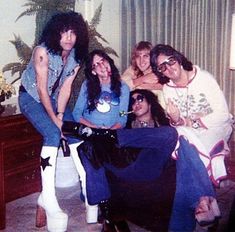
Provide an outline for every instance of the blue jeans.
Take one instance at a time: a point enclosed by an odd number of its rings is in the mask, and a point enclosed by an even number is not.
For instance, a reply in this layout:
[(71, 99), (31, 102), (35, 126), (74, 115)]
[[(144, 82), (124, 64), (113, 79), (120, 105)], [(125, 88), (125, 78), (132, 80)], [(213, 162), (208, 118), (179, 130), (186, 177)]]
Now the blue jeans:
[[(133, 173), (128, 176), (132, 179), (145, 180), (153, 179), (161, 174), (161, 171), (170, 155), (176, 146), (178, 135), (177, 131), (171, 127), (161, 127), (159, 128), (152, 128), (130, 129), (123, 129), (117, 130), (118, 139), (120, 147), (134, 147), (143, 148), (139, 157), (143, 158), (149, 155), (149, 157), (141, 165), (140, 162), (135, 166), (140, 172), (136, 172), (135, 175)], [(94, 169), (91, 164), (87, 159), (85, 155), (80, 155), (85, 170), (87, 174), (87, 190), (88, 202), (91, 204), (96, 204), (105, 199), (109, 199), (110, 193), (109, 185), (106, 178), (105, 173), (106, 168), (110, 169), (111, 165), (106, 164), (105, 166), (98, 169)], [(149, 172), (142, 172), (145, 167), (148, 167)], [(154, 154), (149, 154), (150, 150), (154, 152)], [(151, 163), (151, 168), (147, 166)], [(127, 172), (130, 173), (130, 168)], [(158, 154), (161, 154), (159, 158)], [(157, 159), (156, 163), (154, 161)]]
[[(35, 128), (43, 137), (43, 144), (44, 146), (48, 146), (59, 147), (60, 143), (61, 135), (61, 131), (51, 119), (47, 113), (42, 103), (39, 103), (32, 98), (27, 92), (20, 92), (19, 97), (19, 104), (21, 112), (31, 123)], [(73, 120), (72, 115), (69, 109), (66, 109), (63, 120)], [(73, 138), (68, 138), (68, 143), (70, 144), (78, 142), (80, 140)], [(51, 98), (51, 102), (54, 110), (55, 113), (56, 111), (56, 104), (55, 100)]]
[[(178, 157), (176, 164), (177, 169), (176, 178), (176, 189), (170, 222), (169, 227), (170, 230), (176, 232), (190, 232), (194, 230), (196, 224), (194, 212), (196, 207), (199, 202), (200, 197), (205, 196), (210, 196), (215, 197), (215, 192), (211, 181), (207, 173), (207, 171), (199, 156), (198, 152), (194, 146), (188, 143), (186, 139), (182, 137), (178, 137), (176, 130), (174, 128), (166, 127), (159, 127), (161, 128), (149, 129), (140, 129), (118, 130), (118, 137), (119, 145), (124, 146), (143, 148), (136, 161), (122, 171), (118, 171), (109, 165), (109, 169), (124, 179), (138, 181), (142, 178), (150, 179), (154, 176), (149, 173), (144, 175), (143, 168), (153, 170), (152, 168), (156, 163), (156, 174), (159, 174), (159, 168), (161, 171), (161, 166), (165, 163), (163, 157), (167, 158), (174, 151), (177, 140), (179, 140)], [(155, 156), (148, 157), (148, 152), (150, 148), (155, 152)], [(158, 154), (162, 154), (159, 157)]]

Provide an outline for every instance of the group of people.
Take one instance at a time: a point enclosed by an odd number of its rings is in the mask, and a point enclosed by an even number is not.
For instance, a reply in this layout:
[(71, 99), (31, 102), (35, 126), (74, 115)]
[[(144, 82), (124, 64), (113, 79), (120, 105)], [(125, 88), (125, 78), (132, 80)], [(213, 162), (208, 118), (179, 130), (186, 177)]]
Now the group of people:
[[(19, 105), (22, 112), (43, 137), (43, 146), (41, 152), (41, 167), (42, 191), (37, 202), (36, 227), (47, 226), (49, 232), (61, 232), (67, 230), (68, 216), (60, 207), (55, 193), (55, 171), (58, 148), (63, 140), (73, 160), (81, 181), (82, 194), (85, 200), (87, 231), (102, 231), (102, 225), (98, 223), (98, 217), (99, 207), (106, 222), (110, 222), (108, 205), (111, 194), (108, 181), (105, 174), (107, 169), (111, 171), (120, 178), (133, 181), (150, 180), (159, 176), (169, 158), (173, 157), (176, 161), (177, 170), (176, 190), (169, 227), (169, 231), (194, 231), (196, 220), (202, 225), (211, 224), (221, 216), (217, 203), (213, 185), (218, 186), (221, 180), (226, 177), (226, 170), (224, 164), (224, 157), (229, 151), (227, 142), (232, 131), (232, 119), (225, 98), (214, 77), (207, 72), (192, 64), (184, 55), (168, 45), (159, 44), (154, 47), (148, 41), (142, 41), (135, 46), (132, 54), (131, 65), (125, 73), (121, 76), (112, 58), (105, 52), (101, 50), (93, 50), (88, 55), (88, 32), (86, 24), (82, 16), (75, 12), (55, 14), (47, 24), (42, 34), (39, 45), (35, 47), (30, 61), (21, 78), (22, 82), (19, 91)], [(120, 169), (116, 168), (109, 159), (109, 154), (113, 152), (119, 154), (123, 151), (132, 154), (133, 148), (138, 148), (138, 153), (134, 161), (124, 168)], [(74, 108), (70, 109), (68, 105), (73, 81), (84, 62), (85, 64), (85, 80), (82, 85)]]

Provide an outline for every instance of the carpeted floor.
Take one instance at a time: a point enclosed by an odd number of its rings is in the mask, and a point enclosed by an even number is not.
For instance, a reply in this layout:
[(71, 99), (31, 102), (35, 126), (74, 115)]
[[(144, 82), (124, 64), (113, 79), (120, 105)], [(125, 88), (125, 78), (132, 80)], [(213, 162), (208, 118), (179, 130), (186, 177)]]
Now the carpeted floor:
[[(8, 203), (7, 202), (6, 212), (7, 216), (6, 229), (1, 231), (10, 232), (45, 232), (46, 228), (39, 229), (35, 227), (35, 217), (36, 201), (39, 193), (35, 193)], [(69, 217), (68, 232), (86, 232), (85, 214), (85, 210), (84, 203), (80, 199), (80, 191), (78, 183), (77, 185), (72, 187), (66, 188), (57, 188), (57, 194), (62, 208), (68, 213)], [(235, 182), (226, 182), (225, 186), (217, 190), (218, 199), (221, 211), (222, 211), (222, 217), (216, 230), (213, 231), (220, 232), (226, 232), (226, 227), (228, 220), (230, 210), (235, 194)], [(136, 232), (141, 232), (152, 231), (161, 232), (157, 230), (151, 230), (147, 229), (150, 228), (148, 224), (147, 217), (143, 217), (142, 220), (136, 221), (137, 220), (129, 221), (128, 222), (131, 231)], [(195, 232), (204, 232), (208, 230), (206, 230), (198, 226), (197, 227)], [(136, 209), (136, 215), (143, 215), (144, 212), (139, 212)], [(135, 217), (129, 215), (129, 219), (133, 218), (134, 220)], [(230, 230), (231, 232), (235, 230)]]

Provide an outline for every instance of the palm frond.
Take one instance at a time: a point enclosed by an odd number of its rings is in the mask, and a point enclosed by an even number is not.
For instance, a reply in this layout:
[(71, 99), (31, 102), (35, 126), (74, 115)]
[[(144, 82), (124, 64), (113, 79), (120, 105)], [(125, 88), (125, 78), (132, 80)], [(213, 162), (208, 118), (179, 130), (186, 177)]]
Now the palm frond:
[(104, 47), (104, 50), (109, 54), (116, 55), (114, 56), (119, 57), (115, 50), (108, 46), (109, 47)]
[(22, 64), (19, 62), (13, 62), (11, 63), (10, 63), (4, 66), (2, 69), (3, 72), (10, 71), (11, 71), (17, 66)]
[(23, 64), (19, 62), (13, 62), (15, 63), (10, 63), (4, 66), (2, 70), (4, 72), (9, 71), (11, 72), (11, 76), (16, 75), (14, 74), (19, 73), (17, 78), (14, 79), (11, 84), (15, 83), (18, 79), (20, 79), (22, 73), (26, 67), (26, 64)]
[(32, 8), (29, 8), (23, 12), (16, 18), (15, 22), (17, 22), (21, 17), (26, 16), (30, 16), (34, 15), (39, 11), (40, 7), (38, 6), (36, 6)]
[(16, 36), (14, 33), (15, 40), (11, 40), (8, 42), (10, 42), (15, 46), (17, 53), (17, 54), (19, 58), (22, 63), (28, 63), (30, 59), (32, 52), (32, 48), (27, 45), (27, 44), (23, 42), (20, 36)]
[(58, 9), (56, 10), (62, 11), (66, 11), (74, 9), (74, 6), (75, 0), (66, 0), (66, 5), (64, 1), (65, 0), (28, 0), (30, 1), (22, 6), (24, 7), (28, 7), (25, 11), (20, 14), (16, 19), (15, 22), (19, 20), (21, 17), (26, 16), (31, 16), (36, 14), (42, 10), (49, 10), (47, 11)]
[(100, 5), (96, 10), (92, 19), (89, 24), (91, 25), (89, 26), (96, 28), (100, 21), (101, 14), (102, 8), (102, 2)]
[(97, 32), (95, 28), (90, 28), (89, 31), (89, 36), (90, 38), (97, 37), (106, 43), (108, 43), (108, 41), (98, 32)]

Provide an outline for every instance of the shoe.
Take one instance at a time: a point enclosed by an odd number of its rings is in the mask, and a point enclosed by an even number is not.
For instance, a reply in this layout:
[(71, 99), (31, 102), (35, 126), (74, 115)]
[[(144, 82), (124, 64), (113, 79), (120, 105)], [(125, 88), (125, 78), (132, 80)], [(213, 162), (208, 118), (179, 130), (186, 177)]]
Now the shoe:
[(64, 232), (67, 230), (68, 216), (63, 212), (58, 203), (55, 192), (55, 174), (56, 160), (58, 149), (57, 147), (43, 146), (40, 156), (41, 156), (41, 169), (42, 191), (40, 195), (39, 194), (36, 216), (36, 227), (42, 227), (46, 225), (49, 232)]
[(44, 206), (42, 206), (43, 202), (42, 201), (41, 195), (40, 194), (38, 201), (37, 209), (36, 214), (36, 227), (40, 228), (46, 226), (47, 224), (47, 228), (49, 232), (63, 232), (67, 231), (68, 215), (66, 214), (61, 210), (51, 213), (51, 214), (47, 211), (46, 211)]
[(111, 214), (110, 209), (111, 211), (110, 206), (111, 208), (109, 200), (104, 200), (100, 202), (99, 205), (100, 210), (101, 214), (102, 218), (103, 216), (104, 221), (108, 222), (106, 223), (111, 223)]
[(206, 226), (214, 224), (214, 223), (216, 219), (212, 210), (210, 202), (210, 197), (205, 196), (200, 198), (199, 204), (195, 211), (195, 217), (199, 225), (203, 227)]
[(131, 232), (129, 228), (128, 223), (124, 220), (120, 220), (122, 221), (118, 221), (114, 222), (116, 230), (122, 232)]
[(127, 223), (125, 220), (120, 220), (122, 221), (114, 221), (110, 222), (104, 221), (103, 231), (101, 232), (131, 232)]
[(104, 220), (103, 224), (103, 228), (102, 232), (117, 232), (116, 227), (115, 229), (115, 224), (113, 222), (109, 222), (105, 220)]

